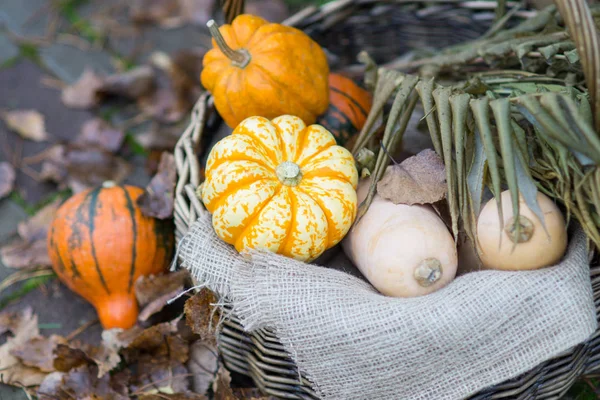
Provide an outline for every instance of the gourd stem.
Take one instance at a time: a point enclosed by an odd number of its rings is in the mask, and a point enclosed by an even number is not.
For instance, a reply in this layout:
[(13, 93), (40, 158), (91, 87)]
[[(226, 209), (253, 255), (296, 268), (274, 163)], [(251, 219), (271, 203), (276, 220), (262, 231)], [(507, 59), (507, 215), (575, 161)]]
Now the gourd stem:
[(530, 240), (534, 233), (535, 227), (532, 221), (528, 218), (520, 214), (516, 220), (513, 216), (505, 225), (505, 231), (511, 241), (515, 244), (527, 242)]
[(207, 21), (207, 26), (209, 30), (211, 35), (217, 44), (222, 53), (231, 60), (233, 64), (241, 68), (245, 67), (250, 61), (250, 55), (247, 50), (243, 49), (237, 50), (233, 50), (226, 42), (224, 38), (220, 32), (218, 26), (214, 20)]
[(414, 277), (418, 284), (423, 287), (428, 287), (439, 281), (442, 275), (442, 267), (441, 263), (438, 259), (434, 258), (427, 258), (420, 263), (414, 271)]

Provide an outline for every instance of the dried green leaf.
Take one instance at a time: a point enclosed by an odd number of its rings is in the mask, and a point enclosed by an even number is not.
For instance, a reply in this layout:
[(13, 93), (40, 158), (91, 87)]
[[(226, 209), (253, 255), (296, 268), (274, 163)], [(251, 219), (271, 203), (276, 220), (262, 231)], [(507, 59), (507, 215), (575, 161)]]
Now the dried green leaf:
[(434, 106), (433, 91), (435, 87), (435, 82), (433, 78), (428, 81), (419, 81), (416, 86), (416, 90), (419, 94), (424, 109), (425, 117), (434, 148), (437, 154), (441, 157), (443, 157), (443, 153), (440, 134), (436, 117)]
[(489, 99), (485, 97), (477, 100), (471, 100), (470, 104), (473, 115), (477, 125), (486, 157), (492, 183), (492, 190), (495, 196), (500, 221), (503, 222), (501, 199), (501, 181), (497, 153), (492, 136), (489, 113)]
[(448, 187), (447, 198), (450, 210), (452, 222), (452, 231), (455, 238), (458, 238), (458, 229), (459, 209), (457, 194), (457, 178), (455, 175), (455, 164), (452, 155), (453, 139), (452, 134), (451, 109), (449, 99), (451, 88), (438, 88), (433, 91), (440, 129), (447, 183)]
[(475, 140), (475, 144), (473, 161), (470, 167), (467, 178), (467, 183), (469, 191), (469, 196), (472, 200), (472, 210), (476, 217), (479, 215), (483, 193), (483, 189), (485, 181), (485, 169), (487, 165), (487, 158), (480, 135), (476, 134), (474, 140)]
[(468, 202), (466, 192), (467, 190), (465, 177), (466, 173), (465, 146), (467, 131), (467, 126), (466, 122), (470, 97), (467, 93), (452, 95), (449, 100), (451, 105), (454, 141), (454, 152), (457, 169), (456, 171), (457, 179), (458, 207), (462, 215), (466, 216), (467, 211), (466, 207)]

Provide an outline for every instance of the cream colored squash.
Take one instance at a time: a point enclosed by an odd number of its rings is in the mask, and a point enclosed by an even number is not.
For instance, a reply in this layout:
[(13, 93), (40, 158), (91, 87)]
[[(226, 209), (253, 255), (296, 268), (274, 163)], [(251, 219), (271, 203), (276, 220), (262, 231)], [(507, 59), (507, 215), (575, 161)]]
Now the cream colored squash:
[[(413, 297), (425, 295), (440, 289), (455, 278), (457, 267), (457, 254), (454, 240), (443, 221), (430, 206), (395, 204), (376, 195), (368, 211), (341, 243), (346, 254), (373, 286), (384, 295), (396, 297)], [(365, 198), (368, 191), (369, 179), (359, 183), (358, 193), (359, 203)]]
[(510, 191), (501, 192), (501, 198), (504, 227), (501, 231), (496, 199), (492, 199), (484, 206), (478, 218), (477, 230), (478, 244), (478, 252), (484, 267), (491, 269), (506, 270), (529, 270), (542, 268), (557, 263), (565, 253), (567, 246), (567, 234), (565, 221), (561, 212), (552, 200), (540, 192), (537, 196), (538, 203), (543, 213), (548, 235), (545, 231), (540, 221), (521, 196), (519, 200), (519, 221), (521, 225), (520, 236), (516, 235), (514, 215), (512, 209)]
[(336, 244), (344, 237), (355, 219), (357, 207), (356, 187), (358, 178), (355, 162), (350, 152), (337, 144), (332, 134), (320, 125), (306, 126), (299, 117), (284, 115), (271, 120), (261, 117), (250, 117), (241, 122), (230, 135), (219, 141), (210, 152), (205, 172), (206, 178), (202, 186), (201, 199), (212, 216), (213, 227), (218, 236), (241, 252), (251, 248), (274, 252), (303, 261), (311, 261)]

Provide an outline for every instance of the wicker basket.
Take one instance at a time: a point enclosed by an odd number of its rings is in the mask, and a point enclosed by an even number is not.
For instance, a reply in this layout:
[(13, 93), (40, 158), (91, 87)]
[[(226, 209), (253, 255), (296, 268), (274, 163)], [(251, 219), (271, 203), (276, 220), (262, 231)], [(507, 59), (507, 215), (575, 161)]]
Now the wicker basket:
[[(310, 7), (289, 18), (284, 23), (304, 30), (327, 49), (327, 43), (335, 43), (336, 53), (329, 53), (332, 69), (342, 66), (348, 71), (356, 70), (356, 53), (366, 49), (377, 63), (391, 62), (395, 55), (403, 54), (410, 49), (427, 49), (428, 44), (434, 43), (438, 46), (446, 46), (478, 37), (488, 29), (494, 16), (495, 2), (465, 2), (449, 1), (421, 2), (397, 0), (391, 3), (371, 0), (338, 0), (320, 7)], [(228, 370), (251, 377), (258, 388), (267, 395), (290, 399), (318, 399), (308, 380), (297, 367), (276, 336), (266, 328), (250, 333), (245, 332), (235, 315), (226, 312), (228, 316), (221, 326), (217, 336), (219, 349)], [(470, 399), (557, 399), (563, 396), (580, 376), (600, 369), (600, 329), (591, 339), (515, 378), (477, 393)], [(201, 182), (199, 154), (200, 140), (209, 140), (208, 134), (213, 133), (219, 121), (210, 96), (204, 93), (192, 110), (190, 124), (181, 137), (175, 149), (178, 178), (175, 195), (175, 215), (176, 237), (178, 242), (202, 212), (203, 208), (196, 195), (196, 189)], [(592, 266), (590, 275), (596, 306), (600, 308), (600, 266)], [(513, 15), (513, 20), (530, 17), (534, 12), (525, 10)]]

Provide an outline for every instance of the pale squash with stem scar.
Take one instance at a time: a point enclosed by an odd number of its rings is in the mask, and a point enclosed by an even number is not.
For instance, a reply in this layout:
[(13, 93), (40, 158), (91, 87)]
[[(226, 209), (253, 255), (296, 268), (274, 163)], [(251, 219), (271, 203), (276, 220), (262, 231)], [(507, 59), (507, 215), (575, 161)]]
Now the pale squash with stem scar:
[(216, 234), (224, 241), (233, 245), (240, 252), (251, 248), (278, 253), (302, 261), (310, 262), (341, 241), (356, 218), (357, 202), (356, 189), (358, 178), (355, 162), (350, 152), (337, 144), (333, 135), (320, 125), (306, 126), (300, 117), (285, 115), (271, 120), (261, 117), (250, 117), (241, 122), (231, 134), (218, 142), (210, 152), (206, 167), (206, 178), (201, 187), (200, 196), (207, 209), (212, 215), (212, 221)]

